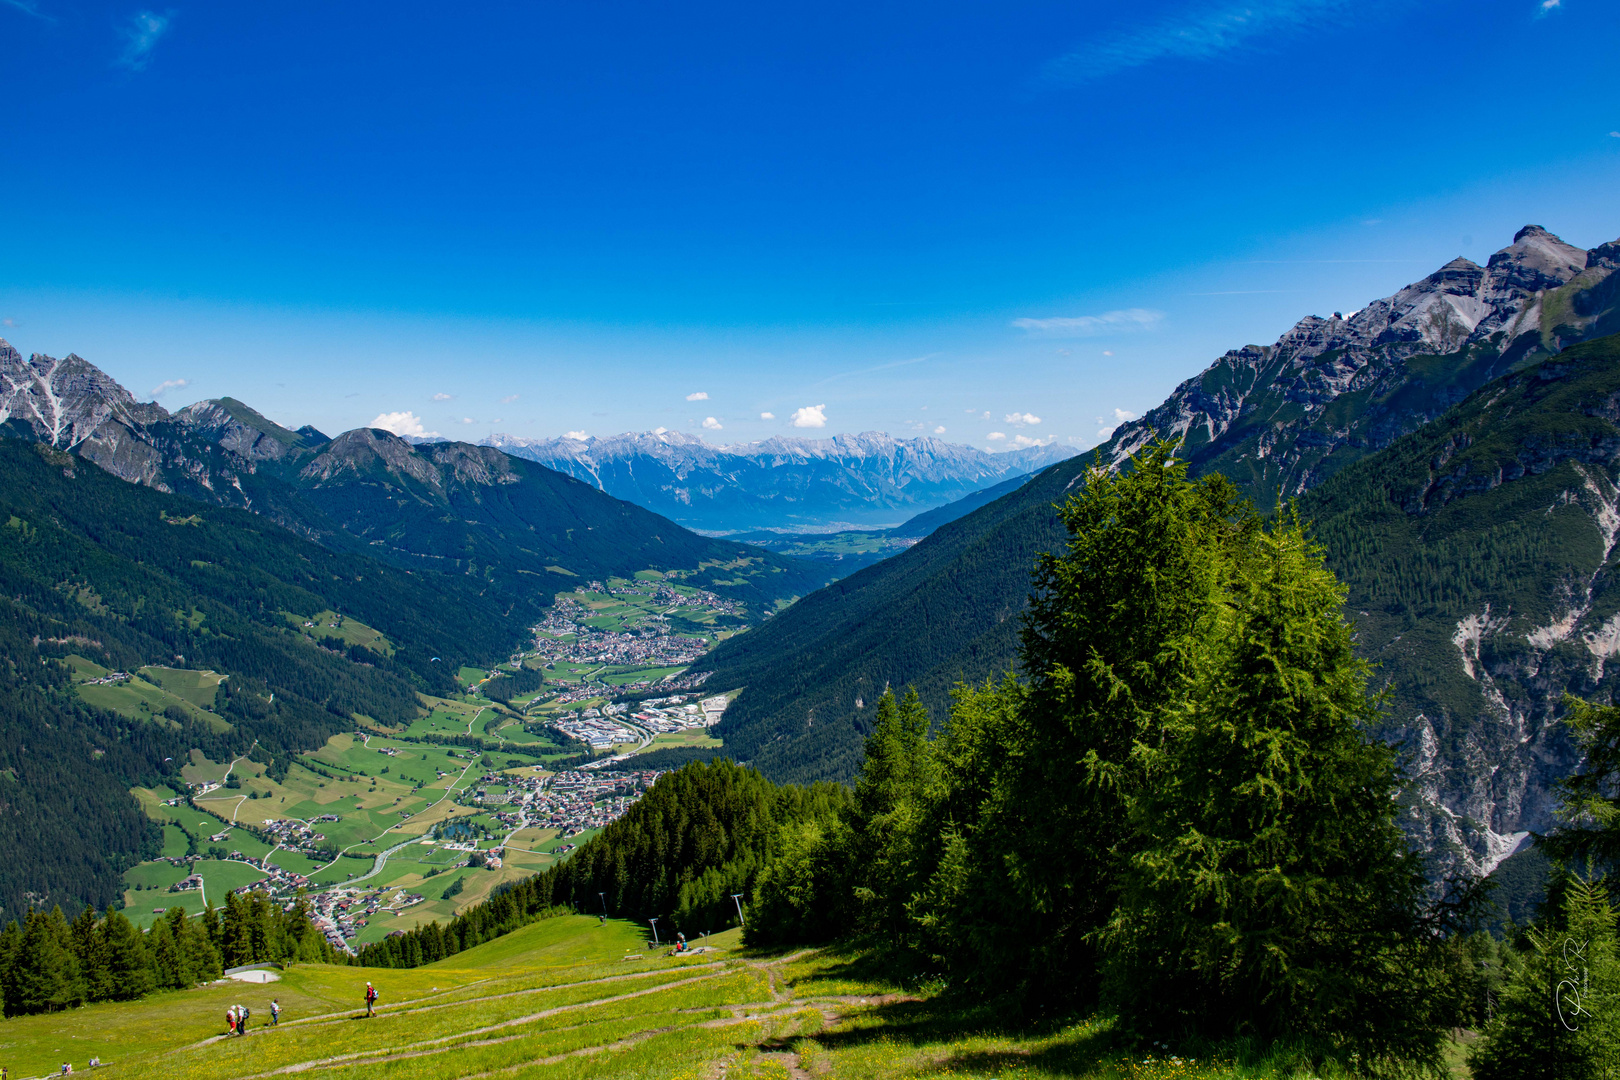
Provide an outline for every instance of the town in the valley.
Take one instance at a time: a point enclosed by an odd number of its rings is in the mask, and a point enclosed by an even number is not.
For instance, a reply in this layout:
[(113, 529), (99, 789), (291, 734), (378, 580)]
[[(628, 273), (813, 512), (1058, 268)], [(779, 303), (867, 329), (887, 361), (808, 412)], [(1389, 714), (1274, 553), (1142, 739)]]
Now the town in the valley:
[[(224, 902), (224, 892), (264, 892), (283, 907), (304, 901), (316, 925), (336, 947), (351, 951), (368, 941), (455, 913), (506, 881), (553, 866), (626, 812), (665, 770), (634, 768), (637, 754), (667, 747), (719, 745), (709, 732), (723, 718), (731, 696), (701, 692), (701, 676), (686, 676), (686, 668), (716, 642), (742, 625), (741, 606), (709, 592), (652, 581), (613, 580), (559, 595), (535, 629), (532, 646), (488, 672), (463, 671), (464, 693), (457, 699), (434, 699), (430, 715), (404, 731), (365, 730), (305, 756), (279, 781), (249, 758), (227, 763), (192, 762), (185, 791), (167, 791), (152, 809), (176, 836), (172, 847), (133, 880), (130, 909), (147, 922), (177, 903), (192, 911)], [(492, 680), (526, 670), (541, 672), (542, 685), (509, 701), (487, 699), (482, 691)], [(137, 894), (143, 888), (163, 889), (155, 906)]]

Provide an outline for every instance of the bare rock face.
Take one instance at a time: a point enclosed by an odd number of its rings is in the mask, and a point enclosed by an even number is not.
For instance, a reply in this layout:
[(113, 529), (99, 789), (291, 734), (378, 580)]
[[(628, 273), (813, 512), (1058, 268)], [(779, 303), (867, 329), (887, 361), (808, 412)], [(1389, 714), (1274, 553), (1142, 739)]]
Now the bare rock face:
[(1620, 240), (1583, 252), (1536, 225), (1528, 225), (1483, 268), (1462, 257), (1422, 279), (1347, 316), (1307, 316), (1270, 346), (1250, 346), (1229, 352), (1144, 417), (1121, 426), (1102, 450), (1116, 465), (1157, 437), (1181, 437), (1188, 457), (1203, 471), (1220, 471), (1257, 492), (1290, 497), (1310, 489), (1341, 468), (1428, 422), (1492, 379), (1578, 341), (1620, 330)]
[(37, 353), (25, 361), (10, 344), (0, 339), (0, 425), (12, 420), (28, 426), (35, 437), (59, 449), (73, 449), (90, 437), (104, 424), (112, 421), (130, 429), (167, 419), (169, 414), (156, 403), (139, 404), (128, 391), (95, 366), (72, 353), (60, 360)]

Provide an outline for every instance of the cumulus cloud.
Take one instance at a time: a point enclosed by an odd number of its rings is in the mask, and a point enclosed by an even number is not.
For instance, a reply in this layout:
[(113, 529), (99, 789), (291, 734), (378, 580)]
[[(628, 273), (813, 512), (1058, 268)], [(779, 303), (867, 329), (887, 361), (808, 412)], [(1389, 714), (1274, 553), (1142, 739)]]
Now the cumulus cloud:
[(1070, 317), (1022, 318), (1013, 320), (1011, 325), (1026, 332), (1030, 337), (1067, 338), (1090, 336), (1110, 332), (1131, 332), (1153, 328), (1164, 316), (1163, 312), (1141, 308), (1131, 308), (1105, 312), (1099, 315), (1087, 315)]
[(579, 441), (584, 441), (587, 437), (585, 430), (578, 430), (576, 431), (568, 431), (564, 433), (563, 438)]
[(1001, 441), (1006, 439), (1007, 437), (1005, 433), (992, 431), (986, 437), (988, 441)]
[(1009, 444), (1009, 449), (1021, 449), (1046, 445), (1055, 441), (1055, 437), (1044, 439), (1019, 434), (1013, 437)]
[(942, 435), (946, 434), (947, 428), (943, 425), (935, 426), (934, 433), (936, 435)]
[(688, 394), (685, 399), (689, 402), (704, 401), (709, 399), (709, 394), (706, 392), (699, 391)]
[(760, 412), (760, 420), (772, 420), (776, 419), (775, 414), (769, 411)]
[(714, 416), (707, 416), (702, 423), (702, 427), (707, 430), (722, 430), (723, 425)]
[(825, 404), (807, 406), (797, 409), (791, 416), (791, 425), (797, 428), (822, 428), (826, 426), (827, 420), (824, 411), (826, 407)]
[(659, 436), (667, 433), (668, 429), (662, 426), (653, 429), (652, 434)]
[[(1136, 418), (1135, 413), (1117, 407), (1112, 410), (1114, 423), (1099, 428), (1098, 437), (1105, 439), (1110, 438), (1119, 425)], [(1104, 424), (1104, 417), (1097, 417), (1097, 423)]]
[(415, 436), (420, 437), (435, 436), (439, 433), (426, 431), (422, 420), (411, 411), (380, 413), (367, 427), (386, 430), (398, 436)]
[(122, 31), (125, 41), (124, 48), (119, 57), (118, 64), (134, 71), (140, 71), (145, 69), (158, 42), (168, 32), (173, 12), (158, 14), (144, 9), (136, 14)]
[(1037, 426), (1042, 423), (1041, 418), (1031, 413), (1019, 413), (1015, 412), (1005, 416), (1005, 422), (1021, 427), (1028, 426)]
[(438, 402), (448, 401), (453, 399), (453, 395), (442, 392), (437, 392), (432, 396), (432, 400)]
[(183, 378), (164, 380), (150, 392), (152, 398), (156, 399), (170, 391), (182, 389), (189, 385), (189, 380)]

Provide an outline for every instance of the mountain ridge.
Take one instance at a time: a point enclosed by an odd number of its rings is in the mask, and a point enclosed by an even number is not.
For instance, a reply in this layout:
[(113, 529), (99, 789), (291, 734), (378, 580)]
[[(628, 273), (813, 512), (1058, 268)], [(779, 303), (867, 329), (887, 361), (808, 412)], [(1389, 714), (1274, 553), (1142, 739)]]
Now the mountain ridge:
[(1052, 443), (995, 453), (925, 435), (907, 439), (873, 431), (816, 439), (779, 436), (745, 443), (713, 444), (688, 433), (659, 430), (603, 437), (534, 439), (495, 434), (482, 442), (571, 475), (614, 495), (651, 509), (691, 527), (728, 531), (822, 525), (829, 521), (847, 521), (857, 525), (888, 525), (952, 502), (981, 489), (1074, 455), (1074, 449)]
[(825, 568), (748, 546), (697, 535), (677, 524), (571, 477), (490, 447), (449, 440), (415, 445), (383, 429), (358, 428), (331, 438), (311, 427), (288, 430), (232, 397), (197, 402), (172, 414), (157, 404), (142, 404), (97, 367), (75, 355), (60, 360), (37, 353), (26, 361), (10, 344), (0, 341), (0, 433), (69, 451), (124, 480), (216, 505), (249, 509), (334, 550), (363, 551), (406, 568), (480, 575), (533, 616), (568, 579), (627, 575), (644, 568), (669, 571), (687, 582), (745, 602), (755, 619), (820, 585), (832, 577)]

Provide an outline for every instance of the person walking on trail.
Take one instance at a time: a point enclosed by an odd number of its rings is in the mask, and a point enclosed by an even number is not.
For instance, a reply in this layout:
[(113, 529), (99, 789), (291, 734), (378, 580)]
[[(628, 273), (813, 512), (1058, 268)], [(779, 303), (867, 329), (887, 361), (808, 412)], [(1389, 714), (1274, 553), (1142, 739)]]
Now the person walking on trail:
[(376, 990), (372, 983), (368, 981), (366, 985), (365, 997), (366, 1005), (366, 1017), (374, 1017), (374, 1008), (378, 995)]
[(234, 1006), (227, 1008), (227, 1017), (228, 1035), (235, 1035), (236, 1031), (236, 1011)]
[(248, 1023), (251, 1013), (249, 1008), (244, 1006), (241, 1010), (239, 1025), (239, 1034), (245, 1034), (248, 1027)]
[(270, 1005), (271, 1023), (271, 1027), (278, 1026), (280, 1009), (278, 1000), (273, 999)]

